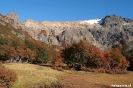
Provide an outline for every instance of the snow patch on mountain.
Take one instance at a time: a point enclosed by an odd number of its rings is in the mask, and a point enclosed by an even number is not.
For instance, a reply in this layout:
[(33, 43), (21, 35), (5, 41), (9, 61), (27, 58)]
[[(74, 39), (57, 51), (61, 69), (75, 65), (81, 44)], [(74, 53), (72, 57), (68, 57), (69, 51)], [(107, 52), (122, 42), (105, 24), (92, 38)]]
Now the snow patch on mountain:
[(101, 24), (103, 22), (102, 18), (97, 18), (99, 19), (87, 20), (81, 21), (78, 23), (82, 24), (86, 23), (93, 24)]
[(125, 24), (121, 24), (124, 25), (130, 25), (130, 23), (123, 23)]

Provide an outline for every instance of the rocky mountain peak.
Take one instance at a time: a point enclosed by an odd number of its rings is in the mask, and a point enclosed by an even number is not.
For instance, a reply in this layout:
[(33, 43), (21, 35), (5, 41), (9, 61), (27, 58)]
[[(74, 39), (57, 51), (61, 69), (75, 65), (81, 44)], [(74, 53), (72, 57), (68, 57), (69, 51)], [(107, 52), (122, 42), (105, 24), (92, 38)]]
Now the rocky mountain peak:
[(102, 26), (103, 25), (105, 27), (111, 28), (119, 25), (124, 24), (126, 23), (124, 19), (120, 16), (114, 15), (107, 15), (103, 20)]
[(24, 22), (22, 23), (27, 27), (28, 27), (32, 28), (37, 29), (39, 25), (40, 26), (41, 25), (40, 22), (34, 21), (36, 20), (29, 19)]
[(132, 20), (128, 18), (122, 18), (124, 19), (126, 23), (130, 23), (133, 22), (133, 20)]
[(15, 21), (13, 22), (19, 23), (20, 21), (17, 13), (13, 12), (11, 12), (7, 14), (7, 17), (13, 19)]
[[(20, 29), (21, 25), (22, 26), (19, 19), (18, 14), (14, 12), (11, 12), (6, 15), (4, 15), (0, 14), (0, 21), (1, 19), (2, 21), (1, 21), (0, 22), (1, 24), (5, 25), (5, 23), (4, 23), (5, 22), (9, 24), (13, 26), (14, 28), (19, 29)], [(4, 22), (2, 22), (3, 20), (4, 21)]]

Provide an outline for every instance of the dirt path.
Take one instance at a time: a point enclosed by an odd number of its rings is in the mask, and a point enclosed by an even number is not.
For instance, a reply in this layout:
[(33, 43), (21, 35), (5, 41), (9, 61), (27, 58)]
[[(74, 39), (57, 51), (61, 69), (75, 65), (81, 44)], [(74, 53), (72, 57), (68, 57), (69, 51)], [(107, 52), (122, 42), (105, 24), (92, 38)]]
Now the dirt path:
[(90, 82), (89, 83), (89, 78), (88, 80), (87, 75), (68, 75), (70, 76), (66, 76), (66, 77), (62, 79), (63, 85), (64, 83), (64, 88), (111, 88), (104, 85), (101, 85)]

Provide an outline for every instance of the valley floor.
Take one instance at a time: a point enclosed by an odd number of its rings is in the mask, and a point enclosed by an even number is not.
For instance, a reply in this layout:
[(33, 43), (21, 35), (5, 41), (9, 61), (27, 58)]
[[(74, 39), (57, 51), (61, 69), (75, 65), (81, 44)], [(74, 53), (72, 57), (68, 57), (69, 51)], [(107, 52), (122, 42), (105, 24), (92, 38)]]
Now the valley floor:
[(130, 83), (132, 87), (129, 88), (132, 88), (133, 86), (133, 72), (129, 72), (128, 74), (115, 74), (97, 73), (91, 72), (73, 71), (69, 71), (67, 70), (63, 71), (59, 71), (52, 69), (48, 67), (41, 66), (30, 64), (3, 64), (7, 67), (15, 71), (18, 75), (18, 81), (14, 83), (13, 87), (11, 88), (39, 88), (39, 85), (45, 84), (50, 85), (50, 83), (56, 82), (60, 82), (63, 86), (63, 88), (111, 88), (111, 85), (130, 85)]

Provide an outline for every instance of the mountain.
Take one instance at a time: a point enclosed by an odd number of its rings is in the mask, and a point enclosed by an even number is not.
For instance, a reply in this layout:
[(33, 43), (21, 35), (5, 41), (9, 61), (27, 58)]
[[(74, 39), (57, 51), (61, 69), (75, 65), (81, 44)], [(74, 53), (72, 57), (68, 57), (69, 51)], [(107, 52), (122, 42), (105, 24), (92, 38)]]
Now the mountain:
[[(104, 17), (106, 18), (101, 18), (89, 20), (80, 21), (64, 22), (50, 22), (48, 21), (38, 22), (31, 19), (27, 20), (24, 22), (20, 22), (19, 19), (18, 15), (15, 13), (11, 12), (5, 16), (1, 14), (0, 15), (0, 25), (7, 28), (12, 28), (15, 30), (11, 30), (10, 33), (12, 36), (16, 36), (22, 38), (20, 39), (24, 39), (25, 37), (25, 32), (28, 38), (33, 40), (33, 39), (41, 41), (51, 45), (62, 45), (62, 41), (66, 41), (68, 43), (78, 42), (80, 39), (84, 39), (90, 42), (96, 46), (104, 50), (115, 44), (117, 44), (121, 42), (121, 40), (126, 40), (130, 44), (130, 48), (132, 48), (133, 36), (133, 20), (132, 20), (128, 18), (122, 18), (121, 16), (113, 15), (108, 15)], [(0, 36), (2, 36), (6, 33), (2, 31), (6, 29), (0, 29)], [(9, 25), (12, 26), (10, 27), (9, 27)], [(6, 35), (7, 37), (7, 34)]]
[(19, 20), (19, 18), (17, 14), (12, 12), (10, 13), (5, 16), (1, 14), (0, 15), (0, 39), (11, 40), (21, 40), (22, 41), (26, 39), (29, 40), (33, 41), (35, 40), (31, 37), (33, 36), (30, 36), (25, 30), (24, 32), (25, 27)]

